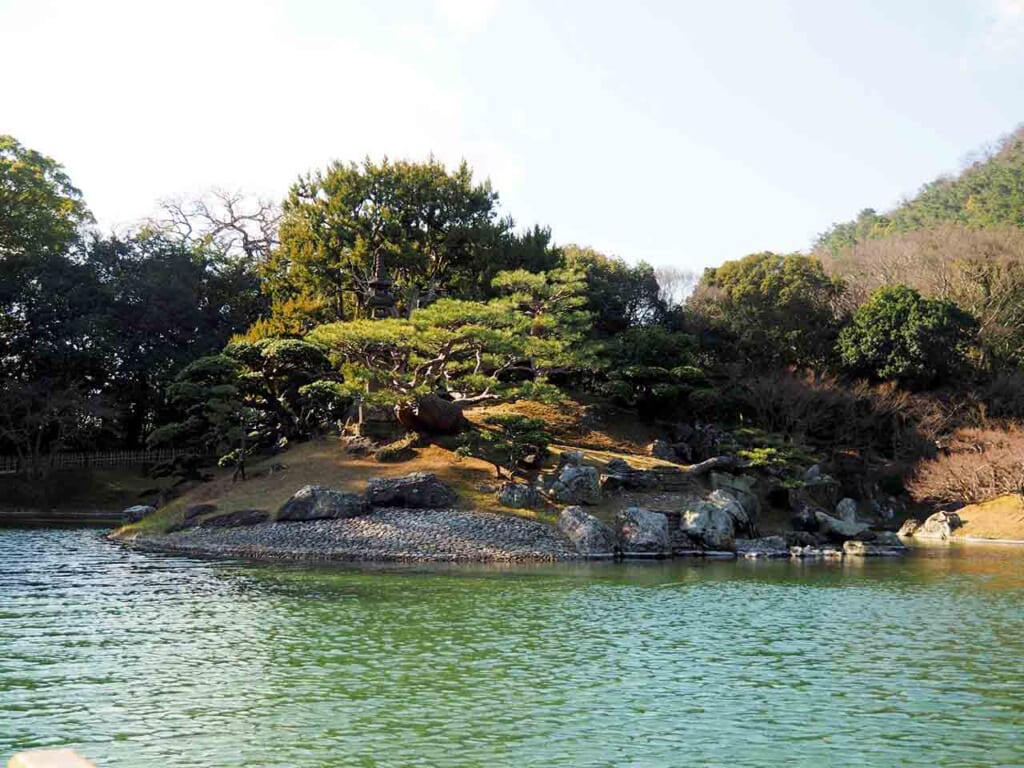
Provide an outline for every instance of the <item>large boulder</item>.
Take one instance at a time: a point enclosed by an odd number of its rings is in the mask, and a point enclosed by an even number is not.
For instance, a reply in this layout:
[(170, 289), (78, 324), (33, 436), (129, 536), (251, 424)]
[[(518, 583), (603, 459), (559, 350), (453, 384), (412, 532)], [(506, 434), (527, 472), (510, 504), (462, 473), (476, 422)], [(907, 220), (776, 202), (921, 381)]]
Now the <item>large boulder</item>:
[(583, 451), (575, 450), (561, 452), (559, 459), (559, 470), (567, 466), (582, 466), (585, 459), (585, 455)]
[(497, 499), (499, 504), (506, 507), (520, 509), (536, 508), (544, 504), (543, 498), (534, 486), (527, 483), (507, 482), (500, 487), (497, 493)]
[(791, 526), (793, 530), (798, 532), (815, 533), (820, 529), (815, 510), (806, 507), (795, 512), (790, 519)]
[(909, 537), (913, 536), (915, 532), (921, 525), (921, 521), (913, 518), (909, 518), (904, 521), (897, 533), (898, 537)]
[(855, 522), (849, 522), (835, 518), (818, 510), (815, 514), (818, 522), (820, 532), (833, 542), (840, 543), (857, 538), (870, 530), (868, 525)]
[(631, 491), (642, 490), (650, 490), (658, 487), (658, 477), (657, 473), (636, 469), (623, 459), (615, 458), (608, 462), (601, 477), (600, 482), (602, 490), (612, 492), (623, 490)]
[(962, 520), (956, 512), (941, 511), (935, 513), (929, 517), (917, 528), (913, 532), (913, 537), (920, 539), (946, 540), (952, 537), (954, 531), (963, 525)]
[(601, 492), (600, 477), (596, 467), (567, 464), (561, 471), (557, 480), (551, 485), (551, 492), (555, 499), (563, 503), (574, 505), (591, 505), (601, 503)]
[(858, 504), (853, 498), (845, 497), (838, 502), (835, 509), (836, 516), (845, 522), (850, 523), (857, 523)]
[(564, 508), (560, 515), (558, 523), (560, 529), (569, 539), (581, 555), (588, 557), (611, 557), (614, 553), (616, 542), (615, 535), (609, 527), (596, 517), (586, 512), (580, 506), (571, 506)]
[(670, 549), (668, 522), (665, 514), (638, 507), (631, 507), (617, 513), (616, 522), (619, 543), (624, 554), (641, 554), (662, 555), (668, 553)]
[(726, 489), (714, 490), (707, 498), (708, 501), (721, 507), (732, 517), (734, 530), (749, 535), (754, 533), (754, 517), (756, 513), (752, 512), (739, 500), (734, 492)]
[[(730, 510), (730, 506), (712, 498), (697, 503), (683, 511), (680, 522), (680, 529), (692, 540), (703, 548), (711, 550), (733, 550), (735, 546), (735, 518)], [(732, 505), (739, 506), (734, 500), (730, 500)]]
[(419, 398), (413, 403), (401, 406), (396, 409), (396, 419), (404, 426), (417, 432), (452, 435), (461, 432), (468, 424), (460, 405), (433, 394), (428, 394)]
[(657, 439), (647, 446), (647, 453), (651, 456), (666, 461), (678, 463), (679, 457), (672, 445), (663, 439)]
[(365, 499), (358, 494), (333, 490), (327, 487), (307, 485), (298, 491), (282, 505), (275, 519), (281, 521), (302, 521), (324, 519), (350, 518), (366, 514), (367, 506)]
[(270, 514), (267, 510), (250, 509), (216, 514), (201, 521), (197, 527), (202, 528), (238, 527), (254, 525), (270, 521)]
[(729, 473), (712, 471), (709, 476), (712, 488), (728, 494), (741, 504), (751, 525), (756, 519), (760, 511), (760, 502), (755, 490), (756, 478), (745, 475), (736, 475)]
[(397, 507), (423, 509), (437, 509), (449, 507), (457, 501), (457, 494), (448, 486), (431, 473), (414, 473), (407, 476), (396, 478), (371, 478), (368, 482), (366, 496), (371, 506), (379, 507)]
[(792, 504), (796, 510), (806, 506), (828, 510), (834, 509), (840, 497), (840, 484), (834, 479), (828, 475), (820, 474), (805, 483), (803, 487), (792, 491), (790, 495)]
[(182, 520), (169, 526), (167, 532), (174, 532), (192, 528), (196, 526), (200, 518), (212, 514), (218, 510), (217, 506), (212, 503), (196, 503), (186, 507), (185, 513)]
[(130, 524), (138, 522), (156, 511), (156, 507), (149, 505), (135, 505), (125, 509), (121, 514), (122, 520), (125, 524)]

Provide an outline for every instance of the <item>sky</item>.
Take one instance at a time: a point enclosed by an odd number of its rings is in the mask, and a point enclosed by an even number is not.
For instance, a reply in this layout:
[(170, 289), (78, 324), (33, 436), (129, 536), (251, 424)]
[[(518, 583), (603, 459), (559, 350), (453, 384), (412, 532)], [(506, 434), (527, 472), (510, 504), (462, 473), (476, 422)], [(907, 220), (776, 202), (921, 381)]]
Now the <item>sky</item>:
[(104, 229), (151, 215), (160, 199), (192, 196), (214, 186), (282, 199), (299, 173), (366, 156), (470, 162), (478, 178), (489, 178), (518, 226), (549, 225), (558, 243), (579, 243), (632, 260), (696, 270), (761, 250), (802, 251), (833, 222), (851, 218), (865, 206), (885, 211), (941, 173), (955, 172), (970, 156), (1024, 121), (1024, 0), (683, 0), (615, 2), (596, 0), (174, 0), (0, 0), (0, 131), (62, 162)]

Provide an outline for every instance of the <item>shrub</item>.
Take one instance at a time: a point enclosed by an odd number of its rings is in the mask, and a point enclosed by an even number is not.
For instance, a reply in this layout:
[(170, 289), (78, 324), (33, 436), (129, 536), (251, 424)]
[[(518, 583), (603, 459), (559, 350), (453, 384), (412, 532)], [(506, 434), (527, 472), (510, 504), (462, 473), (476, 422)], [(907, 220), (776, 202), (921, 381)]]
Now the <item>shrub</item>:
[(903, 285), (880, 288), (854, 314), (850, 324), (840, 332), (838, 346), (843, 365), (849, 372), (879, 380), (892, 380), (926, 386), (941, 382), (965, 367), (967, 351), (973, 338), (976, 325), (973, 319), (951, 302), (925, 298), (916, 290)]
[(848, 449), (899, 459), (916, 459), (934, 452), (934, 442), (942, 435), (950, 432), (966, 418), (965, 409), (952, 407), (949, 402), (933, 394), (911, 393), (891, 383), (873, 384), (863, 380), (846, 383), (834, 376), (789, 370), (776, 370), (748, 377), (728, 391), (733, 411), (739, 415), (745, 424), (831, 450)]
[(688, 310), (710, 329), (731, 336), (747, 361), (805, 365), (819, 364), (832, 355), (837, 325), (834, 307), (843, 290), (842, 283), (827, 276), (819, 260), (798, 254), (782, 255), (765, 251), (706, 271), (696, 291), (687, 304)]
[(544, 420), (525, 417), (517, 414), (498, 414), (487, 417), (484, 421), (493, 430), (481, 433), (481, 438), (492, 446), (493, 454), (490, 460), (496, 469), (496, 473), (500, 477), (502, 468), (506, 468), (510, 476), (514, 476), (516, 469), (521, 461), (531, 454), (546, 455), (551, 439)]
[(960, 501), (975, 503), (1000, 495), (1024, 492), (1024, 432), (1014, 426), (1004, 430), (969, 428), (957, 430), (939, 457), (920, 463), (908, 487), (912, 495), (921, 502), (936, 503)]
[(383, 463), (404, 461), (413, 457), (413, 449), (417, 443), (418, 437), (417, 433), (409, 433), (402, 438), (379, 448), (373, 454), (376, 461)]

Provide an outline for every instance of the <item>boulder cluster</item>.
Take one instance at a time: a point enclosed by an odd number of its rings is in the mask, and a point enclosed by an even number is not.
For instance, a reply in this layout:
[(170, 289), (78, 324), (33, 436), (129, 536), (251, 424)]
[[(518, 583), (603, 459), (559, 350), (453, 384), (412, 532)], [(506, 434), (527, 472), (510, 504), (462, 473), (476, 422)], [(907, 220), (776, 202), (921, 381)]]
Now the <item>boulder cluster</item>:
[[(714, 471), (708, 474), (712, 491), (702, 498), (679, 502), (676, 509), (649, 509), (634, 505), (619, 512), (611, 526), (585, 511), (589, 499), (599, 498), (600, 491), (662, 489), (659, 472), (638, 470), (619, 459), (609, 463), (600, 477), (594, 467), (580, 467), (581, 456), (565, 453), (556, 482), (551, 484), (555, 498), (573, 502), (560, 513), (559, 526), (582, 556), (590, 558), (621, 557), (717, 556), (724, 557), (825, 557), (897, 555), (907, 551), (896, 533), (876, 530), (858, 518), (858, 503), (852, 498), (835, 499), (836, 484), (825, 476), (810, 477), (805, 492), (794, 500), (793, 531), (784, 536), (757, 537), (757, 521), (761, 510), (754, 477)], [(585, 490), (569, 481), (588, 476)], [(818, 506), (830, 502), (830, 513)]]
[[(216, 528), (249, 526), (267, 522), (301, 522), (352, 518), (366, 515), (378, 508), (429, 509), (444, 509), (452, 506), (457, 499), (457, 493), (431, 473), (414, 473), (403, 477), (393, 478), (370, 478), (364, 493), (341, 491), (318, 485), (308, 485), (295, 492), (273, 516), (268, 510), (254, 509), (219, 512), (215, 503), (201, 503), (190, 505), (181, 521), (167, 530), (171, 532), (194, 528)], [(122, 515), (126, 523), (137, 522), (153, 512), (156, 508), (136, 506), (125, 510)]]

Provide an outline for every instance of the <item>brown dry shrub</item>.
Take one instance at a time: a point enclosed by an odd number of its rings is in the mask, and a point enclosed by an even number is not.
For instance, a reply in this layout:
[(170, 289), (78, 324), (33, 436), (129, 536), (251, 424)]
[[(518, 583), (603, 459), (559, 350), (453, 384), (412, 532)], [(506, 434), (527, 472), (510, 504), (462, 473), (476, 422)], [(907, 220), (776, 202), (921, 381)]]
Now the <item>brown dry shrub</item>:
[(935, 458), (921, 462), (907, 487), (916, 500), (927, 503), (940, 503), (960, 501), (975, 503), (997, 496), (1012, 493), (1024, 493), (1024, 432), (1017, 425), (1004, 429), (978, 428), (958, 429), (943, 447), (942, 453)]
[(743, 411), (758, 427), (838, 450), (849, 449), (901, 459), (914, 459), (933, 453), (935, 444), (940, 436), (963, 424), (970, 408), (966, 402), (952, 399), (948, 402), (933, 394), (909, 392), (892, 383), (873, 384), (863, 381), (848, 383), (830, 375), (792, 370), (776, 370), (745, 379), (738, 395)]

